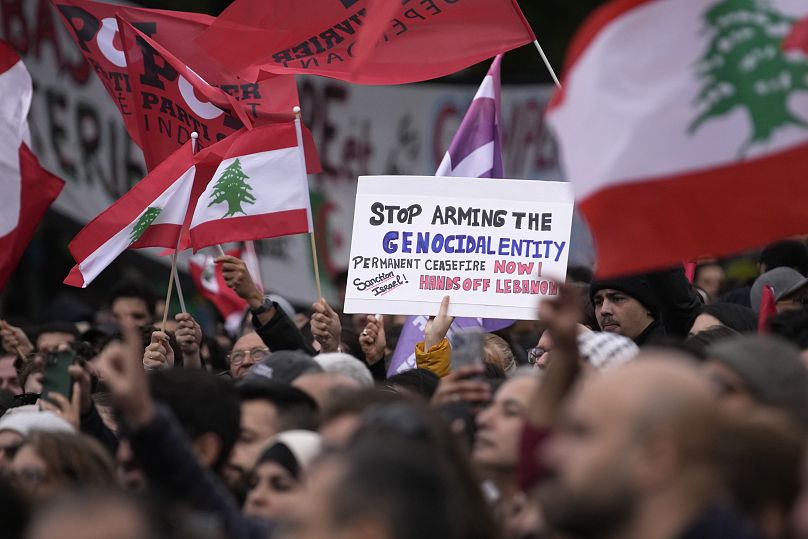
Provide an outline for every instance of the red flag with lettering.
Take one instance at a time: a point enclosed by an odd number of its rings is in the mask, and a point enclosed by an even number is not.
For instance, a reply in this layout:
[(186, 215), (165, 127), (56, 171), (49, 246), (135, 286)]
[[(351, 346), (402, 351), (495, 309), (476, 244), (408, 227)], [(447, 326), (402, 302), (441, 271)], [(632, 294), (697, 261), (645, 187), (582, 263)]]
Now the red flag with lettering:
[[(154, 167), (156, 155), (168, 156), (181, 145), (193, 129), (194, 119), (199, 120), (193, 109), (214, 113), (210, 99), (216, 87), (230, 96), (252, 120), (258, 123), (266, 121), (290, 121), (290, 110), (298, 104), (297, 89), (294, 77), (267, 75), (257, 82), (243, 80), (209, 61), (192, 40), (213, 21), (212, 17), (200, 14), (128, 7), (85, 0), (52, 0), (85, 58), (94, 68), (121, 112), (130, 136), (144, 151), (150, 169)], [(117, 16), (131, 24), (143, 39), (138, 43), (146, 54), (138, 54), (143, 63), (138, 65), (138, 76), (146, 76), (148, 82), (167, 83), (169, 92), (180, 91), (181, 101), (165, 102), (166, 114), (171, 117), (171, 123), (152, 124), (147, 138), (142, 137), (142, 124), (147, 120), (135, 117), (135, 111), (145, 105), (162, 107), (163, 103), (144, 103), (142, 94), (135, 101), (134, 86), (149, 86), (130, 76)], [(158, 141), (151, 138), (158, 128), (163, 128), (159, 141), (174, 140), (161, 149), (156, 148)], [(238, 127), (238, 122), (227, 121), (233, 124), (228, 134)], [(203, 146), (207, 143), (200, 131), (200, 142)], [(178, 87), (184, 79), (183, 88)]]
[(236, 0), (209, 27), (195, 38), (196, 44), (222, 66), (250, 80), (256, 80), (268, 73), (291, 74), (315, 74), (362, 84), (400, 84), (426, 80), (450, 74), (501, 53), (532, 42), (535, 38), (515, 0), (423, 0), (419, 2), (391, 2), (387, 0), (309, 0), (304, 6), (297, 0)]

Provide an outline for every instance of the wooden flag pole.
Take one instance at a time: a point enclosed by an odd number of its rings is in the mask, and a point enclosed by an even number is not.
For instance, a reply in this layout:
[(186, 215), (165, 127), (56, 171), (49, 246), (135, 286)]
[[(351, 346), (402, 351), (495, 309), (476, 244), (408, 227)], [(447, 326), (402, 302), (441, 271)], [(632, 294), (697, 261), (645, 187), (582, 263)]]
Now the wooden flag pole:
[[(314, 272), (318, 299), (323, 297), (322, 292), (316, 243), (313, 222), (311, 219), (311, 211), (309, 207), (308, 214), (310, 229), (309, 234)], [(301, 109), (298, 105), (292, 109), (295, 116), (295, 124), (298, 146), (300, 150), (300, 155), (303, 169), (304, 177), (306, 177), (306, 170), (305, 153), (302, 134), (301, 123)], [(306, 186), (307, 191), (308, 193), (308, 186)]]
[[(177, 261), (179, 248), (182, 236), (182, 231), (180, 231), (174, 251), (172, 255), (172, 261), (171, 270), (166, 298), (162, 324), (162, 330), (165, 331), (170, 305), (171, 296), (173, 285), (176, 281), (177, 292), (182, 314), (187, 312), (177, 268)], [(192, 154), (196, 153), (198, 133), (195, 131), (191, 133), (191, 140)]]
[(543, 50), (538, 41), (539, 40), (534, 40), (534, 44), (538, 51), (554, 82), (557, 88), (561, 89), (561, 85), (559, 80)]

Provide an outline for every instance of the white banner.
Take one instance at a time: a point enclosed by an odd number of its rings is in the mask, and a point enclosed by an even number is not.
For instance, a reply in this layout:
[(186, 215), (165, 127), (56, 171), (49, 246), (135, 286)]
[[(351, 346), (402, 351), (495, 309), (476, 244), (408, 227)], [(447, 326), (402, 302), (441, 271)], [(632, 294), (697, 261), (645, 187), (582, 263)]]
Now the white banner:
[[(352, 85), (321, 77), (298, 77), (303, 118), (317, 142), (324, 173), (310, 177), (313, 212), (326, 298), (336, 299), (329, 281), (347, 267), (357, 176), (374, 174), (433, 174), (474, 95), (477, 85), (454, 85), (418, 84), (378, 87)], [(83, 224), (89, 221), (146, 175), (142, 154), (127, 135), (118, 111), (98, 78), (83, 59), (48, 0), (15, 0), (0, 2), (0, 36), (19, 50), (35, 82), (30, 120), (34, 150), (44, 166), (68, 182), (54, 208)], [(504, 165), (507, 176), (528, 179), (560, 179), (555, 145), (544, 125), (543, 112), (553, 88), (543, 85), (503, 86), (502, 99)], [(257, 247), (267, 288), (280, 291), (293, 302), (308, 303), (316, 297), (307, 237), (303, 236), (258, 242)], [(588, 238), (574, 227), (573, 242), (572, 262), (583, 263), (592, 261)]]
[(434, 315), (444, 295), (452, 296), (448, 314), (455, 316), (509, 319), (536, 319), (536, 304), (544, 297), (558, 295), (557, 282), (563, 282), (566, 276), (573, 206), (572, 191), (568, 183), (517, 180), (394, 176), (359, 177), (346, 296), (345, 312), (417, 315)]

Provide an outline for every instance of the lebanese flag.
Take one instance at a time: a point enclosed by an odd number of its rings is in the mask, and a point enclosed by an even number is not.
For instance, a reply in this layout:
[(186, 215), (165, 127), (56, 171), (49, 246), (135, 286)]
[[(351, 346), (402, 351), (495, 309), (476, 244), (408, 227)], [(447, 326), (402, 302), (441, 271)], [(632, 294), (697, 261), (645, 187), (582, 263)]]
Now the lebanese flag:
[[(267, 75), (257, 82), (244, 80), (210, 62), (195, 44), (193, 38), (201, 33), (214, 19), (201, 14), (129, 7), (85, 0), (52, 0), (72, 37), (87, 61), (93, 67), (118, 107), (131, 137), (141, 148), (145, 143), (151, 154), (156, 143), (151, 137), (156, 133), (163, 139), (173, 139), (176, 143), (164, 150), (167, 155), (185, 142), (195, 122), (215, 119), (205, 117), (216, 113), (216, 105), (222, 105), (221, 101), (210, 102), (211, 91), (202, 88), (212, 86), (228, 94), (253, 121), (291, 121), (290, 110), (299, 103), (294, 77)], [(149, 48), (142, 44), (147, 54), (140, 59), (135, 76), (129, 73), (126, 56), (127, 50), (122, 41), (118, 17), (127, 21), (143, 35), (148, 35)], [(160, 110), (164, 115), (152, 121), (149, 135), (142, 136), (137, 112), (143, 104), (150, 104), (149, 111)], [(152, 88), (180, 96), (176, 100), (152, 102), (154, 91), (144, 95)], [(233, 124), (227, 135), (239, 127)], [(200, 144), (206, 144), (200, 131)], [(139, 78), (146, 74), (146, 84)], [(147, 155), (147, 162), (155, 159)], [(152, 56), (151, 50), (159, 51)]]
[(293, 123), (264, 125), (238, 135), (227, 150), (206, 188), (197, 201), (191, 222), (190, 233), (191, 246), (196, 250), (209, 246), (230, 242), (262, 239), (310, 232), (312, 228), (309, 193), (301, 138)]
[[(199, 293), (213, 304), (224, 320), (226, 327), (239, 322), (248, 306), (246, 302), (227, 286), (221, 270), (221, 266), (214, 263), (215, 257), (198, 252), (189, 259), (189, 271)], [(225, 251), (228, 255), (240, 257), (241, 250), (236, 249)]]
[(126, 249), (151, 247), (176, 248), (187, 214), (196, 172), (192, 148), (189, 142), (166, 159), (129, 191), (84, 227), (69, 244), (69, 249), (76, 263), (64, 281), (65, 284), (85, 288)]
[(28, 137), (27, 117), (32, 97), (32, 83), (29, 73), (17, 54), (7, 43), (0, 41), (0, 142), (0, 221), (0, 291), (2, 291), (17, 265), (45, 212), (62, 190), (64, 182), (41, 167), (38, 161), (25, 142)]
[(547, 117), (560, 142), (562, 164), (596, 240), (598, 274), (604, 277), (641, 272), (674, 265), (703, 256), (723, 256), (785, 237), (808, 232), (805, 203), (808, 198), (805, 165), (808, 160), (808, 56), (784, 51), (783, 42), (798, 22), (808, 16), (808, 3), (783, 0), (748, 2), (736, 0), (691, 0), (685, 10), (677, 0), (615, 0), (602, 7), (580, 29), (570, 48), (562, 87), (552, 99)]
[(250, 80), (260, 79), (266, 73), (320, 75), (362, 84), (400, 84), (426, 80), (450, 74), (499, 54), (534, 41), (535, 37), (515, 0), (485, 0), (398, 2), (387, 0), (309, 0), (304, 5), (296, 0), (236, 0), (204, 31), (195, 38), (195, 43), (220, 65)]

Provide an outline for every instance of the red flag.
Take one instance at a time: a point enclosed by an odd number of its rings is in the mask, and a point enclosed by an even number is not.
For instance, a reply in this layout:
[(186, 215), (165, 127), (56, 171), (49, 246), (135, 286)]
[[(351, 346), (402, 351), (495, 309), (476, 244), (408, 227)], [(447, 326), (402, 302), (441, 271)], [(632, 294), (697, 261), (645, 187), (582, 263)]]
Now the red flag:
[[(189, 261), (189, 271), (199, 293), (205, 298), (211, 301), (226, 323), (236, 319), (240, 320), (248, 306), (246, 302), (235, 293), (225, 282), (220, 265), (216, 265), (212, 256), (200, 253), (191, 257)], [(241, 251), (237, 249), (225, 251), (227, 255), (240, 257)]]
[(399, 84), (426, 80), (450, 74), (501, 53), (532, 42), (535, 38), (515, 0), (484, 0), (400, 2), (385, 0), (310, 0), (303, 5), (296, 0), (236, 0), (195, 40), (199, 47), (222, 66), (250, 80), (260, 79), (260, 73), (315, 74), (362, 84)]
[(2, 290), (16, 267), (45, 212), (62, 190), (65, 182), (43, 169), (25, 142), (28, 132), (27, 117), (32, 95), (32, 84), (30, 76), (16, 52), (5, 42), (0, 41), (0, 140), (2, 144), (0, 148), (0, 290)]
[(784, 50), (794, 50), (801, 51), (808, 56), (808, 16), (795, 25), (783, 43)]
[[(154, 164), (156, 152), (167, 156), (186, 140), (189, 133), (188, 124), (199, 118), (194, 109), (209, 110), (213, 87), (220, 89), (236, 102), (248, 116), (256, 121), (289, 121), (292, 108), (299, 103), (294, 77), (267, 75), (257, 82), (245, 81), (216, 66), (201, 53), (193, 40), (214, 18), (199, 14), (127, 7), (84, 0), (52, 0), (85, 58), (94, 68), (121, 112), (130, 135), (137, 144), (144, 148), (150, 169)], [(155, 104), (132, 92), (137, 87), (151, 89), (150, 84), (165, 84), (169, 92), (178, 92), (182, 100)], [(148, 105), (159, 112), (164, 104), (165, 110), (161, 122), (152, 122), (149, 135), (143, 139), (136, 111)], [(139, 32), (141, 51), (139, 55), (131, 46), (134, 35), (130, 40), (130, 47), (124, 47), (117, 16), (129, 22)], [(137, 77), (132, 77), (127, 69), (126, 52), (138, 54)], [(173, 139), (173, 143), (159, 151), (157, 141)], [(192, 84), (177, 88), (182, 80)], [(238, 128), (236, 121), (227, 134)], [(199, 141), (204, 145), (203, 132)], [(155, 138), (154, 133), (165, 135)]]
[(767, 333), (767, 328), (766, 323), (769, 317), (777, 315), (775, 295), (772, 286), (766, 286), (762, 289), (758, 325), (758, 333)]
[(703, 1), (687, 4), (662, 0), (609, 1), (584, 24), (570, 47), (562, 86), (551, 102), (546, 116), (558, 139), (563, 167), (575, 191), (578, 205), (591, 229), (596, 243), (598, 275), (605, 277), (655, 270), (704, 256), (720, 257), (808, 231), (804, 201), (808, 199), (804, 167), (808, 154), (808, 57), (782, 50), (783, 39), (808, 15), (808, 2), (796, 2), (792, 9), (784, 9), (783, 2)]

